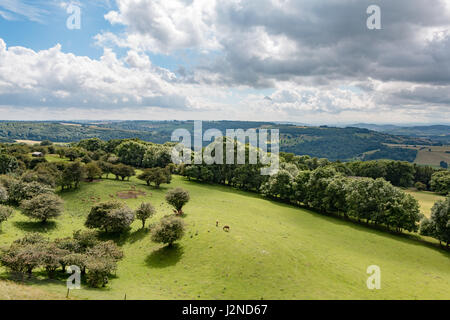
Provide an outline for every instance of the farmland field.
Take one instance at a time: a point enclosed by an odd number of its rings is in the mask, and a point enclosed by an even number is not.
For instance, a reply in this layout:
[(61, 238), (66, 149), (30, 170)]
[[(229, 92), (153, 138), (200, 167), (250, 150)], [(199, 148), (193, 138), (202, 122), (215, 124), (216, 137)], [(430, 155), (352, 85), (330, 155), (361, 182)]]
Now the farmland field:
[(445, 197), (432, 192), (422, 191), (418, 191), (406, 190), (404, 191), (408, 193), (415, 197), (419, 202), (421, 211), (425, 216), (430, 217), (431, 213), (431, 209), (436, 201), (445, 199)]
[(386, 144), (389, 146), (393, 147), (393, 146), (397, 147), (401, 146), (403, 148), (416, 150), (418, 151), (417, 156), (414, 162), (421, 165), (430, 165), (435, 167), (439, 167), (442, 160), (450, 164), (450, 146), (433, 146), (411, 145), (398, 145)]
[[(128, 182), (105, 179), (99, 182), (85, 183), (78, 190), (60, 193), (65, 201), (65, 212), (56, 222), (43, 225), (30, 221), (18, 212), (1, 226), (0, 245), (5, 245), (31, 231), (37, 231), (52, 238), (70, 236), (73, 231), (81, 229), (91, 206), (96, 202), (115, 198), (135, 209), (142, 201), (150, 201), (157, 209), (157, 214), (150, 222), (155, 223), (163, 215), (173, 213), (164, 200), (164, 194), (170, 188), (181, 186), (191, 192), (191, 200), (185, 208), (187, 228), (186, 236), (172, 250), (151, 242), (147, 229), (142, 229), (139, 221), (134, 222), (129, 233), (113, 239), (123, 248), (126, 257), (119, 263), (116, 276), (112, 278), (106, 288), (73, 290), (70, 297), (74, 299), (123, 299), (126, 295), (128, 299), (450, 299), (450, 254), (431, 244), (416, 239), (412, 236), (400, 236), (371, 229), (335, 218), (264, 199), (258, 195), (235, 190), (229, 187), (208, 185), (191, 182), (175, 175), (172, 184), (157, 190), (146, 186), (134, 177)], [(43, 273), (35, 272), (37, 278), (27, 282), (37, 297), (44, 293), (50, 298), (65, 299), (66, 293), (65, 280), (67, 274), (61, 274), (59, 280), (47, 280)], [(371, 265), (379, 265), (382, 273), (382, 290), (368, 290), (366, 286), (366, 268)], [(121, 200), (117, 198), (117, 192), (129, 190), (134, 186), (146, 194), (136, 199)], [(231, 227), (231, 231), (227, 233), (216, 227), (216, 220)], [(1, 286), (9, 285), (9, 293), (22, 291), (2, 281)], [(8, 280), (8, 274), (0, 268), (0, 278)]]

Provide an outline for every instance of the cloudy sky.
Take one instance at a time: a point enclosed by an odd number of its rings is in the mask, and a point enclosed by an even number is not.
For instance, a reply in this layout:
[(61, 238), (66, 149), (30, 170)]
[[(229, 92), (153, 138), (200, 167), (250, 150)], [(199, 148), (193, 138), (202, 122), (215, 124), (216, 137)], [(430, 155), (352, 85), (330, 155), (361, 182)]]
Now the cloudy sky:
[[(385, 123), (450, 123), (450, 0), (160, 0), (97, 0), (93, 1), (21, 0), (0, 0), (0, 120), (147, 119), (209, 119), (291, 121), (314, 124)], [(381, 30), (367, 29), (368, 8), (373, 3), (381, 8)], [(77, 21), (70, 17), (76, 13), (76, 8), (80, 8), (81, 29), (70, 29), (66, 25)]]

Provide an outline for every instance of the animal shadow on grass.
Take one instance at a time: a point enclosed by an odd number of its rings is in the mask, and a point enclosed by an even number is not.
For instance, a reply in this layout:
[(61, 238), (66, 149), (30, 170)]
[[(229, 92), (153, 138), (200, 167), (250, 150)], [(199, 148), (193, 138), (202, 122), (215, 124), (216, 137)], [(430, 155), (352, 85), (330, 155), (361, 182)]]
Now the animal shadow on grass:
[(154, 268), (163, 268), (175, 265), (179, 262), (183, 254), (184, 250), (180, 245), (176, 244), (169, 246), (165, 246), (152, 252), (145, 260), (147, 266)]
[(26, 221), (17, 221), (15, 222), (14, 223), (15, 227), (27, 232), (36, 232), (43, 233), (47, 232), (56, 228), (57, 226), (56, 222), (52, 221), (49, 221), (44, 223), (40, 222)]

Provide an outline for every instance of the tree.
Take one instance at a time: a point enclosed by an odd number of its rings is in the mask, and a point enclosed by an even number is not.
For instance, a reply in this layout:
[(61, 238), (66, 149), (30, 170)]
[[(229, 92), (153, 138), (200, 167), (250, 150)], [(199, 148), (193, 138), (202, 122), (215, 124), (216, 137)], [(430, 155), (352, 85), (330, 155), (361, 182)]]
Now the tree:
[(167, 168), (161, 168), (157, 167), (155, 168), (145, 169), (138, 177), (138, 179), (145, 181), (147, 185), (154, 183), (155, 187), (159, 188), (161, 184), (170, 184), (172, 177), (169, 169)]
[(60, 158), (63, 158), (65, 156), (65, 152), (66, 153), (64, 148), (59, 148), (56, 150), (56, 154), (58, 154)]
[(44, 194), (52, 194), (54, 193), (53, 189), (52, 189), (47, 186), (40, 183), (34, 181), (29, 183), (24, 182), (21, 180), (12, 178), (8, 183), (8, 202), (15, 204), (20, 204), (24, 200), (28, 200), (39, 195)]
[(285, 170), (279, 170), (276, 174), (272, 175), (269, 179), (261, 188), (261, 193), (267, 197), (278, 198), (285, 201), (289, 201), (293, 196), (293, 184), (294, 178), (289, 171)]
[(144, 144), (137, 142), (129, 140), (121, 143), (116, 149), (116, 153), (119, 158), (121, 163), (137, 167), (141, 167), (143, 158), (147, 148)]
[(82, 155), (82, 153), (79, 148), (68, 148), (64, 151), (64, 155), (71, 161), (75, 161), (74, 160), (81, 157)]
[(182, 207), (190, 200), (190, 196), (188, 191), (183, 189), (179, 187), (176, 188), (171, 190), (167, 192), (166, 197), (165, 197), (168, 204), (172, 205), (174, 207), (178, 214), (183, 214)]
[(151, 239), (155, 242), (160, 243), (168, 244), (170, 247), (176, 241), (182, 238), (184, 234), (185, 230), (185, 226), (184, 221), (180, 218), (172, 215), (170, 216), (166, 216), (162, 218), (152, 231)]
[(131, 209), (126, 206), (126, 205), (116, 201), (106, 202), (97, 204), (92, 207), (90, 212), (85, 223), (85, 226), (92, 229), (98, 228), (103, 230), (106, 232), (120, 232), (128, 229), (131, 224), (134, 220), (135, 216)]
[(414, 184), (415, 188), (419, 191), (423, 191), (427, 190), (427, 185), (423, 183), (418, 181), (419, 182), (417, 182)]
[(113, 164), (110, 163), (105, 161), (97, 161), (97, 164), (101, 170), (103, 174), (106, 174), (106, 178), (108, 178), (109, 174), (113, 172), (112, 171)]
[(86, 279), (87, 284), (91, 287), (97, 288), (98, 287), (105, 287), (108, 282), (108, 277), (117, 267), (116, 263), (110, 259), (98, 257), (87, 256), (86, 261), (86, 267), (88, 271)]
[(63, 170), (61, 178), (61, 183), (63, 190), (65, 186), (69, 188), (69, 189), (73, 187), (77, 188), (84, 177), (85, 175), (85, 170), (81, 162), (80, 161), (76, 161), (71, 163), (65, 164), (65, 168)]
[(340, 174), (328, 179), (328, 184), (325, 190), (324, 204), (326, 212), (333, 212), (342, 213), (347, 217), (347, 205), (346, 198), (347, 190), (349, 183), (349, 178), (345, 177)]
[(41, 265), (44, 249), (48, 242), (40, 234), (33, 233), (13, 242), (8, 249), (4, 250), (0, 256), (0, 264), (12, 272), (19, 273), (28, 273), (30, 276), (34, 269)]
[(4, 188), (1, 184), (0, 187), (0, 203), (6, 202), (8, 199), (8, 193), (6, 189), (7, 188)]
[(450, 191), (450, 173), (449, 169), (444, 171), (440, 171), (433, 174), (430, 182), (431, 190), (437, 193), (444, 195), (448, 194)]
[(63, 202), (61, 198), (54, 194), (41, 194), (29, 200), (24, 200), (21, 205), (22, 213), (30, 218), (34, 219), (39, 220), (44, 223), (48, 220), (60, 216), (63, 210)]
[(105, 144), (101, 139), (97, 138), (92, 138), (88, 139), (84, 139), (82, 140), (78, 143), (78, 147), (80, 147), (91, 152), (101, 150), (105, 145)]
[(88, 180), (92, 182), (95, 178), (101, 178), (102, 174), (102, 171), (96, 162), (89, 162), (85, 167), (86, 177), (87, 175)]
[(444, 200), (440, 200), (436, 202), (432, 208), (430, 219), (426, 219), (422, 220), (421, 227), (421, 234), (431, 236), (442, 242), (446, 243), (447, 247), (449, 246), (450, 242), (450, 197), (448, 197)]
[(122, 181), (135, 175), (135, 171), (133, 167), (119, 163), (121, 164), (113, 165), (111, 172), (115, 175), (117, 180), (120, 178), (118, 177), (120, 177)]
[(8, 219), (13, 213), (13, 209), (11, 207), (0, 205), (0, 226), (1, 228), (1, 223), (8, 220)]
[(40, 142), (40, 146), (51, 146), (53, 143), (50, 141), (48, 140), (44, 140)]
[(146, 220), (152, 217), (155, 213), (155, 209), (151, 203), (141, 203), (141, 204), (135, 213), (137, 219), (141, 220), (142, 222), (142, 229), (143, 227), (144, 229)]
[(17, 168), (18, 170), (19, 164), (17, 160), (14, 156), (12, 156), (5, 154), (0, 154), (0, 174), (5, 174), (10, 173), (16, 171)]

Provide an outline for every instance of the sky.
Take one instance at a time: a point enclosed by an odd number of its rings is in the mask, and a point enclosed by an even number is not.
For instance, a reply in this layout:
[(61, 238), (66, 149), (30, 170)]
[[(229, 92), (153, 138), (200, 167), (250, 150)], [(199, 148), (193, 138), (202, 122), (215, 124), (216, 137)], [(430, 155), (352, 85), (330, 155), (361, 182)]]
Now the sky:
[[(143, 0), (102, 0), (80, 1), (36, 0), (0, 0), (0, 120), (225, 120), (284, 121), (317, 124), (387, 123), (394, 124), (450, 124), (450, 0)], [(376, 17), (368, 8), (372, 5), (378, 6), (380, 14)], [(379, 21), (379, 28), (368, 28), (368, 21)]]

